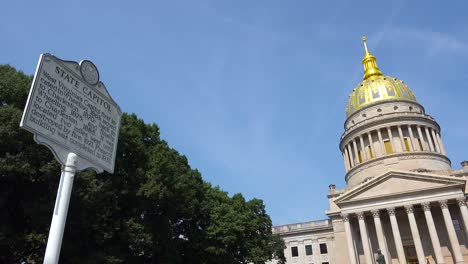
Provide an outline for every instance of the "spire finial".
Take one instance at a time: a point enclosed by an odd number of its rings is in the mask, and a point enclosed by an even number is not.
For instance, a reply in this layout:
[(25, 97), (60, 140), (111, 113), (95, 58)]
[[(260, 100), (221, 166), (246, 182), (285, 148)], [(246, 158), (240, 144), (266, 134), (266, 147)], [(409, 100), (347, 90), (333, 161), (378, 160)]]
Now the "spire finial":
[(382, 73), (377, 66), (376, 59), (368, 50), (367, 44), (366, 41), (367, 40), (366, 36), (362, 36), (362, 40), (364, 45), (365, 51), (365, 55), (362, 61), (362, 63), (364, 67), (365, 72), (363, 80), (364, 79), (365, 80), (370, 77), (373, 76), (379, 76), (383, 75)]
[(366, 36), (362, 36), (362, 39), (364, 46), (366, 54), (369, 54), (368, 48), (366, 42), (367, 39)]

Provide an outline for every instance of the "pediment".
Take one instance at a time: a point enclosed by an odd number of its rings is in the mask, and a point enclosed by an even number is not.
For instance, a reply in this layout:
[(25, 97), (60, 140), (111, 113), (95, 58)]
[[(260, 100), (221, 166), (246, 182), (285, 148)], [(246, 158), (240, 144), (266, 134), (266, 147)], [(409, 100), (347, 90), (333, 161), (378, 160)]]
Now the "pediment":
[(335, 203), (340, 204), (348, 202), (368, 200), (373, 199), (394, 196), (398, 196), (411, 195), (420, 192), (428, 192), (450, 188), (459, 188), (464, 189), (465, 184), (465, 180), (461, 178), (457, 178), (450, 176), (444, 176), (431, 174), (412, 172), (390, 171), (382, 175), (371, 179), (344, 193), (335, 200)]

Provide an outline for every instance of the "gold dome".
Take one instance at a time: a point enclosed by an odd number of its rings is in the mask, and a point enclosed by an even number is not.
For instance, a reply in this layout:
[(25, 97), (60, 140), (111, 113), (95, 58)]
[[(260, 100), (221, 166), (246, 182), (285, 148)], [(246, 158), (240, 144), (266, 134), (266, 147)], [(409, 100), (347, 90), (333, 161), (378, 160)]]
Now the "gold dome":
[(399, 100), (417, 101), (413, 93), (407, 85), (402, 81), (389, 76), (384, 76), (377, 66), (376, 59), (367, 49), (366, 38), (363, 36), (364, 45), (366, 53), (362, 61), (365, 72), (363, 80), (352, 92), (350, 95), (346, 110), (347, 117), (358, 110), (366, 106), (380, 101), (396, 99)]

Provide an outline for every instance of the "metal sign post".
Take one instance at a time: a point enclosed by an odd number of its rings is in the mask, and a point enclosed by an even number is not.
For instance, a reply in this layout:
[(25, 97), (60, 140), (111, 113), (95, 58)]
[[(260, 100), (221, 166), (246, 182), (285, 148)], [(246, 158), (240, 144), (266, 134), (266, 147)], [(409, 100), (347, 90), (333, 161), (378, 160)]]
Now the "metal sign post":
[(54, 264), (58, 263), (62, 241), (68, 210), (76, 168), (77, 155), (73, 153), (69, 153), (67, 159), (65, 166), (63, 166), (56, 200), (46, 249), (44, 260), (43, 264)]
[(99, 79), (99, 73), (95, 65), (89, 59), (78, 62), (62, 60), (50, 54), (41, 54), (39, 61), (20, 125), (20, 127), (33, 133), (35, 141), (48, 147), (52, 152), (59, 163), (63, 166), (44, 260), (44, 264), (54, 264), (58, 263), (75, 172), (90, 168), (99, 173), (106, 171), (113, 173), (115, 165), (115, 159), (122, 111), (109, 94), (105, 86)]

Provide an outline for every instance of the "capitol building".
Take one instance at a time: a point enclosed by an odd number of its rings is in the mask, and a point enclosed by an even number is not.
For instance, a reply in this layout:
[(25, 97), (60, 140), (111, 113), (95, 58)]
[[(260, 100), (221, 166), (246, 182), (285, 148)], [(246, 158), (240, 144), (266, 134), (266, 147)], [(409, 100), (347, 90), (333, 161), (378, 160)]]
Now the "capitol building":
[(328, 219), (308, 222), (275, 226), (273, 232), (280, 235), (285, 241), (285, 255), (287, 263), (308, 264), (369, 264), (377, 263), (378, 249), (385, 258), (385, 263), (401, 264), (406, 263), (468, 264), (468, 211), (465, 198), (467, 192), (468, 162), (464, 161), (461, 169), (453, 170), (445, 149), (441, 132), (441, 128), (437, 122), (417, 100), (410, 88), (401, 80), (383, 74), (378, 67), (376, 58), (368, 51), (364, 36), (365, 53), (362, 63), (364, 67), (363, 80), (351, 91), (346, 108), (346, 118), (339, 146), (344, 161), (346, 188), (336, 189), (335, 185), (330, 185), (328, 192), (329, 208), (326, 212)]

